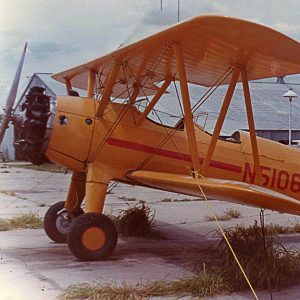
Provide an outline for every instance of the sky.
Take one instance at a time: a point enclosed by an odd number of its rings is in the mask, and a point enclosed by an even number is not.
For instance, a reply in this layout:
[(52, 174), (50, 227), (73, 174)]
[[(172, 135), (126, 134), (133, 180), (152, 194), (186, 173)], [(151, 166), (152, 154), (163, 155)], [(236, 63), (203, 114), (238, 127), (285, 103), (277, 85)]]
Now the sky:
[[(28, 41), (28, 49), (23, 70), (20, 89), (24, 88), (30, 76), (35, 72), (58, 72), (94, 59), (114, 50), (121, 44), (127, 44), (176, 23), (178, 11), (178, 0), (162, 0), (163, 7), (161, 11), (161, 0), (22, 0), (0, 0), (0, 104), (4, 102), (14, 76), (24, 44)], [(203, 14), (214, 14), (232, 16), (257, 22), (273, 28), (295, 39), (300, 41), (300, 0), (180, 0), (180, 20)]]

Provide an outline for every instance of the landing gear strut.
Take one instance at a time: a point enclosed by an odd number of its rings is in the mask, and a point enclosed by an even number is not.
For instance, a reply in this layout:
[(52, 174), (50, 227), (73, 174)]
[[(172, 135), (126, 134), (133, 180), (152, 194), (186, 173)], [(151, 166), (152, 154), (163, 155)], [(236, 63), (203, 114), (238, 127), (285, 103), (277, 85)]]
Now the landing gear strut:
[(80, 208), (70, 214), (65, 208), (65, 202), (61, 201), (56, 203), (49, 208), (45, 215), (44, 222), (44, 228), (46, 233), (50, 239), (57, 243), (67, 243), (67, 236), (70, 225), (77, 217), (84, 213), (82, 209)]

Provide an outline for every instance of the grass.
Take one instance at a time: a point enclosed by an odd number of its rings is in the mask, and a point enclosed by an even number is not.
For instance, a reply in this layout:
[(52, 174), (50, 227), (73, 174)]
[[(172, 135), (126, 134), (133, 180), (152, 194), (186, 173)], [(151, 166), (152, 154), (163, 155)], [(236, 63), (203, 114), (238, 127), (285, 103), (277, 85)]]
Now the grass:
[(12, 191), (1, 191), (1, 193), (2, 193), (9, 196), (18, 197), (18, 194), (16, 192)]
[(222, 277), (217, 274), (205, 272), (196, 276), (188, 278), (179, 279), (175, 281), (168, 281), (162, 280), (143, 285), (129, 285), (125, 283), (118, 285), (113, 285), (105, 284), (107, 285), (96, 284), (92, 285), (88, 284), (74, 285), (68, 288), (64, 294), (59, 298), (64, 299), (112, 299), (117, 300), (126, 299), (131, 300), (144, 299), (148, 299), (152, 297), (167, 296), (189, 296), (202, 298), (216, 294), (228, 289), (227, 285), (222, 281)]
[(170, 202), (174, 201), (170, 198), (165, 198), (160, 201), (162, 202)]
[(119, 199), (124, 200), (126, 202), (131, 202), (138, 201), (136, 198), (130, 197), (129, 198), (124, 196), (120, 196), (122, 197), (119, 197)]
[(26, 200), (27, 198), (23, 196), (22, 196), (17, 193), (13, 191), (0, 191), (0, 193), (10, 196), (20, 198), (18, 199), (22, 199)]
[(21, 163), (12, 163), (14, 164), (5, 163), (5, 167), (14, 168), (30, 169), (40, 171), (44, 171), (56, 173), (65, 173), (66, 171), (66, 169), (60, 166), (54, 164), (48, 163), (40, 165), (27, 164), (23, 163), (19, 162)]
[(272, 233), (275, 234), (289, 234), (300, 233), (300, 224), (297, 220), (295, 223), (291, 223), (291, 225), (290, 226), (282, 225), (271, 223), (267, 225), (266, 226), (267, 230)]
[(143, 202), (140, 202), (132, 206), (127, 203), (128, 207), (127, 209), (121, 210), (119, 211), (118, 215), (114, 218), (114, 222), (117, 228), (119, 233), (123, 234), (125, 236), (130, 236), (143, 237), (157, 239), (164, 239), (163, 234), (158, 230), (156, 228), (154, 220), (155, 212), (154, 210)]
[(38, 229), (43, 227), (43, 223), (42, 219), (38, 217), (38, 215), (31, 213), (27, 214), (26, 214), (9, 219), (6, 219), (0, 218), (0, 231), (6, 231), (16, 229)]
[(164, 198), (160, 201), (163, 202), (188, 202), (195, 201), (199, 201), (201, 200), (197, 198), (197, 199), (190, 198), (176, 199), (168, 198)]
[[(220, 221), (227, 221), (233, 219), (239, 218), (243, 216), (242, 215), (240, 211), (235, 209), (228, 209), (222, 214), (216, 214), (217, 219)], [(208, 221), (213, 221), (215, 220), (213, 216), (207, 216), (204, 218)]]
[[(277, 234), (269, 228), (265, 226), (265, 234), (262, 230), (256, 223), (248, 227), (237, 226), (232, 229), (226, 230), (226, 235), (247, 275), (255, 288), (267, 288), (278, 289), (283, 287), (290, 286), (300, 281), (300, 257), (299, 250), (286, 249), (278, 240)], [(233, 259), (225, 240), (222, 237), (218, 250), (218, 254), (221, 259), (219, 265), (219, 269), (222, 274), (224, 281), (231, 284), (233, 290), (241, 290), (248, 287), (246, 282), (237, 264)]]
[[(197, 273), (195, 276), (171, 281), (156, 281), (145, 284), (130, 285), (125, 283), (121, 284), (86, 284), (74, 285), (68, 288), (61, 297), (61, 299), (130, 299), (134, 300), (139, 299), (148, 299), (152, 297), (169, 296), (180, 297), (184, 296), (202, 298), (226, 292), (230, 292), (244, 290), (250, 290), (223, 237), (221, 237), (218, 248), (210, 249), (209, 266), (207, 269), (203, 263), (203, 253), (198, 253), (201, 257), (201, 268), (195, 268)], [(247, 227), (237, 226), (231, 229), (225, 230), (227, 236), (254, 289), (278, 289), (291, 286), (300, 281), (300, 257), (299, 250), (286, 249), (283, 245), (279, 243), (277, 233), (274, 232), (274, 227), (270, 227), (266, 226), (263, 232), (256, 222), (252, 225)]]
[(240, 211), (235, 209), (226, 209), (228, 210), (224, 213), (226, 214), (232, 218), (238, 218), (242, 217), (242, 215)]

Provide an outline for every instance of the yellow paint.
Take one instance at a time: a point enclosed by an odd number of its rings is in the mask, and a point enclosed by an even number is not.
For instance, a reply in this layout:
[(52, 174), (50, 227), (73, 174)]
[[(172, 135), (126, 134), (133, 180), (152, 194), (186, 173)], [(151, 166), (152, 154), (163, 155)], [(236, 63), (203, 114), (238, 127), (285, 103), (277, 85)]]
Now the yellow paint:
[(110, 99), (110, 97), (112, 93), (113, 85), (114, 85), (120, 70), (120, 66), (121, 67), (119, 64), (115, 63), (107, 79), (101, 100), (102, 100), (101, 103), (98, 108), (96, 115), (97, 117), (101, 117), (103, 114), (104, 110), (105, 110)]
[(70, 186), (68, 192), (68, 193), (65, 204), (65, 208), (70, 212), (77, 206), (78, 208), (82, 202), (85, 196), (86, 182), (86, 174), (83, 172), (78, 172), (74, 171), (71, 180)]
[(211, 140), (201, 171), (202, 174), (206, 176), (216, 145), (227, 113), (230, 104), (235, 88), (237, 82), (240, 74), (240, 69), (237, 67), (234, 71), (224, 100), (217, 120)]
[(189, 94), (186, 74), (183, 54), (181, 45), (176, 43), (174, 46), (174, 50), (176, 59), (178, 74), (180, 81), (180, 86), (181, 90), (182, 100), (184, 111), (184, 122), (186, 126), (187, 130), (187, 136), (190, 152), (191, 153), (193, 170), (200, 170), (199, 158), (196, 140), (194, 127), (193, 122), (193, 117), (191, 109), (190, 99)]
[(89, 73), (88, 77), (87, 90), (87, 97), (92, 98), (94, 93), (95, 83), (96, 73), (94, 71), (90, 70)]
[(69, 96), (69, 94), (72, 89), (71, 80), (70, 79), (66, 79), (65, 81), (66, 83), (66, 87), (67, 93)]
[[(80, 171), (84, 170), (84, 164), (88, 156), (94, 124), (89, 125), (86, 123), (86, 119), (91, 119), (94, 123), (94, 104), (93, 99), (89, 98), (71, 97), (61, 97), (59, 99), (55, 116), (54, 121), (52, 136), (47, 149), (46, 155), (51, 156), (54, 162), (65, 166), (73, 170)], [(62, 116), (66, 117), (66, 124), (60, 124), (60, 117)]]
[[(136, 150), (126, 147), (109, 144), (108, 140), (104, 138), (113, 125), (116, 119), (124, 109), (124, 105), (110, 103), (103, 118), (95, 121), (94, 135), (90, 137), (90, 142), (85, 144), (78, 142), (75, 147), (84, 148), (73, 153), (75, 159), (79, 157), (85, 148), (90, 144), (90, 152), (85, 164), (80, 166), (89, 165), (88, 172), (86, 190), (87, 211), (102, 212), (107, 185), (113, 179), (143, 185), (145, 183), (137, 183), (126, 176), (127, 172), (137, 169), (150, 154), (146, 151)], [(212, 161), (233, 165), (241, 168), (240, 174), (229, 170), (212, 167), (208, 167), (206, 177), (238, 181), (242, 182), (245, 171), (245, 164), (249, 162), (251, 171), (254, 171), (252, 148), (249, 133), (240, 132), (241, 143), (230, 142), (219, 139), (215, 149)], [(142, 115), (137, 109), (133, 108), (125, 113), (120, 123), (111, 134), (110, 139), (132, 143), (138, 147), (148, 147), (160, 150), (159, 145), (165, 138), (167, 134), (172, 132), (171, 128), (165, 128), (147, 119), (144, 122), (142, 126), (137, 126), (134, 121)], [(300, 167), (299, 159), (300, 151), (269, 140), (257, 138), (260, 162), (264, 168), (269, 168), (268, 175), (272, 178), (272, 169), (281, 170), (291, 175), (299, 173)], [(179, 154), (178, 159), (163, 155), (156, 154), (144, 165), (142, 169), (162, 173), (169, 173), (187, 176), (192, 165), (191, 161), (181, 160)], [(57, 154), (61, 155), (59, 162), (68, 167), (73, 167), (74, 160), (70, 161), (69, 157), (62, 155), (66, 145), (70, 143), (70, 139), (60, 140), (60, 131), (65, 130), (56, 124), (50, 141), (51, 147), (56, 150), (46, 151), (50, 160), (57, 160)], [(161, 149), (189, 156), (189, 149), (186, 129), (176, 131), (172, 138)], [(256, 199), (253, 197), (246, 199), (242, 197), (240, 202), (260, 207), (262, 204), (276, 210), (292, 212), (289, 204), (284, 201), (263, 201), (269, 198)], [(202, 129), (195, 123), (195, 134), (200, 158), (204, 158), (207, 153), (212, 137)], [(272, 187), (271, 179), (266, 187), (296, 199), (300, 201), (300, 193), (291, 191), (291, 181), (287, 189), (281, 191), (278, 186)], [(182, 193), (191, 194), (189, 186), (183, 181)], [(223, 199), (231, 199), (232, 188), (229, 193), (224, 193)], [(295, 210), (295, 205), (299, 206), (300, 202), (296, 201), (293, 208), (296, 215), (300, 212)], [(163, 189), (173, 190), (173, 186), (166, 185)], [(72, 138), (75, 134), (77, 129), (75, 125), (74, 132), (69, 134)], [(246, 182), (250, 183), (250, 179), (247, 175)], [(94, 104), (87, 101), (86, 106)], [(278, 182), (278, 173), (275, 181)], [(86, 112), (91, 111), (87, 107)]]
[[(74, 87), (86, 89), (88, 77), (87, 70), (92, 69), (96, 71), (106, 71), (106, 66), (112, 66), (116, 60), (125, 62), (128, 66), (126, 75), (130, 75), (134, 71), (136, 76), (127, 76), (129, 86), (138, 79), (147, 78), (147, 84), (153, 84), (165, 80), (167, 75), (172, 76), (176, 74), (176, 57), (170, 53), (168, 48), (175, 42), (184, 45), (185, 59), (185, 66), (188, 82), (211, 87), (221, 76), (229, 66), (240, 65), (247, 65), (248, 75), (249, 80), (300, 73), (300, 46), (298, 42), (265, 26), (244, 20), (229, 17), (206, 15), (198, 16), (166, 29), (156, 34), (114, 51), (105, 56), (96, 59), (89, 62), (54, 75), (54, 79), (63, 82), (66, 77), (72, 78), (72, 83)], [(114, 97), (126, 90), (126, 84), (112, 91)], [(167, 56), (158, 65), (159, 59), (165, 52)], [(147, 72), (152, 70), (155, 65), (155, 70), (147, 77)], [(104, 75), (103, 80), (109, 76), (108, 71)], [(224, 83), (229, 83), (231, 78), (227, 78)], [(117, 80), (121, 78), (120, 74)]]
[(241, 72), (244, 94), (246, 109), (247, 116), (251, 143), (253, 156), (254, 166), (255, 171), (257, 175), (256, 178), (256, 184), (261, 185), (262, 185), (262, 177), (261, 168), (257, 143), (254, 120), (251, 101), (249, 86), (248, 84), (247, 71), (244, 67), (241, 71)]
[[(78, 172), (87, 172), (86, 191), (86, 203), (87, 211), (101, 212), (104, 204), (106, 189), (111, 179), (144, 186), (151, 183), (153, 187), (190, 194), (195, 194), (194, 188), (199, 190), (189, 175), (191, 169), (198, 170), (203, 163), (202, 170), (206, 178), (206, 185), (211, 192), (218, 191), (216, 195), (220, 198), (266, 208), (300, 214), (300, 151), (274, 142), (255, 137), (253, 116), (247, 80), (300, 73), (300, 44), (293, 40), (275, 31), (261, 25), (233, 18), (210, 16), (201, 16), (189, 20), (88, 63), (54, 75), (55, 79), (63, 81), (67, 78), (72, 78), (72, 86), (86, 89), (89, 80), (88, 90), (90, 97), (92, 88), (90, 69), (102, 75), (105, 86), (100, 102), (91, 98), (69, 97), (58, 97), (57, 101), (58, 105), (54, 121), (52, 134), (46, 154), (49, 159)], [(131, 105), (139, 95), (144, 97), (143, 92), (160, 96), (159, 88), (155, 85), (167, 78), (173, 78), (180, 81), (185, 117), (185, 129), (175, 130), (157, 124), (145, 118), (155, 103), (151, 104), (144, 114)], [(228, 68), (235, 68), (232, 77), (222, 82), (230, 84), (212, 137), (197, 125), (193, 124), (187, 83), (193, 83), (211, 87)], [(242, 79), (250, 133), (239, 132), (240, 141), (233, 142), (219, 139), (219, 135), (237, 82)], [(110, 97), (127, 91), (128, 87), (135, 88), (129, 103), (125, 105), (110, 102)], [(134, 170), (145, 172), (152, 172), (146, 180), (132, 176)], [(59, 119), (63, 114), (68, 120), (67, 125), (61, 125)], [(261, 184), (266, 190), (257, 191), (250, 188)], [(275, 191), (282, 194), (274, 196), (265, 191)], [(212, 179), (226, 180), (231, 182), (217, 182)], [(240, 79), (240, 67), (243, 73)], [(166, 136), (173, 136), (166, 141)], [(252, 183), (246, 188), (245, 183)], [(164, 88), (169, 84), (165, 81)]]
[(105, 234), (101, 228), (97, 227), (90, 227), (83, 233), (82, 238), (82, 243), (87, 250), (94, 251), (101, 249), (105, 243), (106, 238)]
[(137, 125), (141, 125), (146, 118), (157, 103), (164, 93), (165, 93), (171, 82), (172, 81), (166, 80), (165, 81), (161, 87), (151, 101), (147, 106), (144, 111), (141, 115), (137, 121)]

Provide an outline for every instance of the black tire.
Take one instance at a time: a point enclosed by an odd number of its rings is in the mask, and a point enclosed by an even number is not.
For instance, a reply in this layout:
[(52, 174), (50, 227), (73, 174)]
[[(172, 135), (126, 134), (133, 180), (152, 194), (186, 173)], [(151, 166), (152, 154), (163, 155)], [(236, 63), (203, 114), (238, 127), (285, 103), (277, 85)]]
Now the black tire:
[[(81, 208), (75, 213), (70, 214), (65, 211), (63, 211), (65, 203), (66, 202), (62, 201), (56, 203), (49, 208), (45, 215), (44, 220), (44, 229), (48, 237), (52, 240), (57, 243), (66, 243), (67, 241), (67, 234), (68, 228), (71, 224), (74, 219), (80, 215), (84, 213), (82, 209)], [(60, 229), (58, 225), (59, 220), (58, 218), (63, 216), (61, 214), (57, 214), (61, 211), (65, 214), (68, 214), (68, 220), (64, 220), (64, 226), (65, 226), (64, 230), (60, 230)]]
[[(117, 244), (118, 234), (113, 222), (110, 218), (102, 214), (98, 213), (87, 213), (80, 216), (71, 223), (67, 237), (67, 242), (70, 250), (74, 256), (83, 261), (99, 260), (103, 260), (112, 254)], [(88, 233), (90, 239), (92, 236), (92, 246), (85, 244), (85, 238)]]

